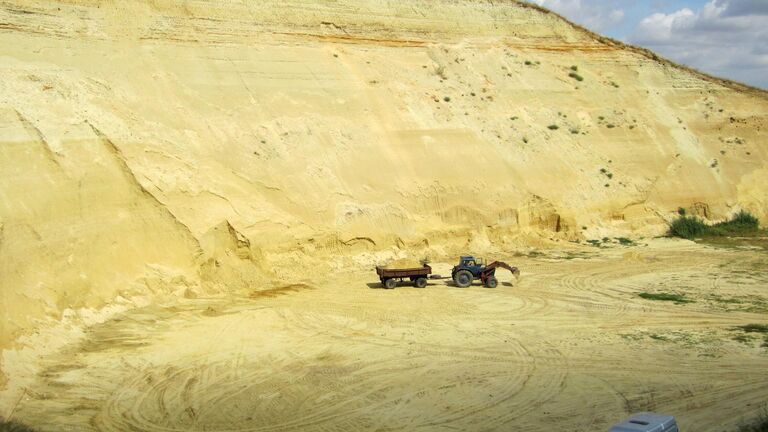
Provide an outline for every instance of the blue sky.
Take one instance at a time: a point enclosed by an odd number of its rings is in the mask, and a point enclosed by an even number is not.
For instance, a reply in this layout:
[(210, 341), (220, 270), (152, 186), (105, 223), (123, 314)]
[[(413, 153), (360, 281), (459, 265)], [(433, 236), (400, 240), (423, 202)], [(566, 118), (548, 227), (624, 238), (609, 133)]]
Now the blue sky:
[(704, 72), (768, 89), (768, 0), (528, 0), (556, 11), (570, 19), (595, 31), (634, 45), (646, 47), (669, 59), (691, 66)]
[(631, 35), (640, 21), (645, 18), (655, 13), (672, 13), (687, 8), (694, 10), (701, 9), (707, 2), (707, 0), (646, 0), (642, 1), (628, 0), (602, 1), (592, 1), (586, 0), (581, 3), (607, 4), (614, 9), (622, 10), (624, 13), (624, 19), (616, 25), (612, 25), (605, 29), (606, 34), (617, 39), (623, 40)]

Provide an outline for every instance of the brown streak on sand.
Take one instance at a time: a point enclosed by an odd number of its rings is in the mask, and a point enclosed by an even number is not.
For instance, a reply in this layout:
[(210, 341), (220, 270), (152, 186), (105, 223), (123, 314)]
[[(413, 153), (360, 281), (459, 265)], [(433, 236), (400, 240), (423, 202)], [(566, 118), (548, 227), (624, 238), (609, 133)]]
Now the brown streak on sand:
[(306, 38), (325, 42), (349, 44), (366, 44), (379, 45), (391, 47), (400, 47), (404, 48), (411, 47), (422, 47), (427, 46), (430, 42), (424, 41), (397, 39), (388, 39), (370, 38), (353, 36), (329, 35), (306, 33), (277, 32), (276, 34), (286, 36)]
[(249, 296), (249, 298), (254, 299), (266, 297), (272, 298), (302, 291), (316, 289), (309, 285), (301, 283), (296, 283), (270, 289), (252, 292)]

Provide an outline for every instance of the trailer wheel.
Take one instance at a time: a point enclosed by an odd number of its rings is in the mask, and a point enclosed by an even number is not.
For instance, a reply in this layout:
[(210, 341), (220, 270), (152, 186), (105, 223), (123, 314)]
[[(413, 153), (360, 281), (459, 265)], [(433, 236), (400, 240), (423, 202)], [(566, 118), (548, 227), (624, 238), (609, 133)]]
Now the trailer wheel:
[(498, 284), (498, 282), (496, 278), (492, 276), (486, 280), (485, 286), (488, 288), (496, 288)]
[(460, 270), (455, 274), (454, 279), (455, 284), (459, 287), (464, 288), (470, 286), (473, 279), (472, 275), (469, 271), (465, 270)]
[(415, 287), (419, 288), (423, 288), (427, 286), (427, 279), (424, 277), (420, 277), (419, 279), (418, 277), (414, 283)]
[(393, 278), (389, 278), (389, 279), (384, 280), (383, 284), (386, 289), (394, 289), (397, 285), (397, 280)]

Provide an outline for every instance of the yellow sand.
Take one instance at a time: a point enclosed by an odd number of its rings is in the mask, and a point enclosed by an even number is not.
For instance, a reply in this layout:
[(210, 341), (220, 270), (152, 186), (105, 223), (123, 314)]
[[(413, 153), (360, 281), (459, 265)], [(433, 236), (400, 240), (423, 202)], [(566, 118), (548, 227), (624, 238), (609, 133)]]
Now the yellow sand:
[[(763, 252), (711, 249), (680, 241), (655, 240), (647, 246), (557, 250), (533, 259), (499, 255), (502, 259), (524, 268), (526, 277), (517, 283), (509, 272), (499, 272), (500, 287), (488, 290), (478, 283), (463, 290), (435, 280), (423, 290), (404, 285), (394, 290), (381, 290), (371, 269), (340, 273), (310, 289), (293, 289), (251, 299), (192, 300), (169, 306), (149, 306), (95, 327), (71, 349), (28, 364), (42, 363), (41, 375), (16, 380), (25, 390), (13, 418), (47, 431), (283, 430), (336, 431), (385, 429), (397, 431), (436, 430), (604, 431), (634, 412), (649, 410), (675, 414), (684, 430), (707, 432), (731, 430), (743, 419), (756, 417), (768, 395), (766, 353), (761, 336), (734, 330), (736, 326), (763, 322), (765, 315), (766, 258)], [(676, 292), (696, 301), (684, 305), (641, 299), (639, 292)]]
[[(31, 357), (69, 347), (83, 330), (138, 306), (207, 298), (248, 297), (254, 292), (299, 283), (333, 288), (336, 301), (343, 304), (351, 284), (337, 279), (340, 271), (364, 271), (401, 257), (443, 257), (435, 271), (445, 275), (460, 254), (470, 253), (500, 259), (503, 254), (603, 237), (648, 237), (662, 234), (679, 207), (716, 221), (744, 207), (765, 221), (768, 213), (767, 93), (695, 74), (603, 40), (555, 16), (514, 2), (344, 0), (325, 2), (305, 0), (244, 2), (168, 1), (9, 0), (0, 6), (0, 371), (0, 416), (8, 415), (23, 388), (19, 376), (35, 371)], [(251, 332), (229, 326), (233, 335), (270, 332), (255, 323)], [(122, 411), (118, 403), (97, 415), (107, 419)], [(463, 320), (437, 321), (447, 334)], [(385, 316), (400, 306), (396, 303), (375, 306)], [(450, 352), (455, 346), (438, 344), (435, 352)], [(410, 322), (433, 319), (415, 312)], [(568, 76), (575, 65), (583, 82)], [(446, 395), (445, 406), (462, 405)], [(514, 316), (516, 304), (499, 316)], [(545, 307), (534, 297), (529, 308)], [(484, 377), (466, 377), (482, 386)], [(389, 424), (380, 417), (371, 428)]]

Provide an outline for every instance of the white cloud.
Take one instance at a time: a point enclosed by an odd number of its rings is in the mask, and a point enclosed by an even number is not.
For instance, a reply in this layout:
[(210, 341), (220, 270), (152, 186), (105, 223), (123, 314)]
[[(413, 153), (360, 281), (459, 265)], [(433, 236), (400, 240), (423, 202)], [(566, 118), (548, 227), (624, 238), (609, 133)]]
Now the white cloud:
[(555, 11), (563, 15), (576, 22), (596, 31), (603, 31), (620, 23), (624, 20), (625, 12), (621, 9), (608, 7), (604, 4), (598, 4), (601, 2), (576, 0), (534, 0), (535, 3)]
[(672, 39), (674, 32), (693, 26), (696, 22), (697, 16), (692, 10), (685, 8), (674, 13), (668, 14), (657, 13), (643, 19), (638, 26), (638, 32), (643, 35), (643, 43), (664, 42)]
[(684, 9), (668, 14), (659, 13), (648, 16), (639, 23), (634, 34), (628, 39), (632, 43), (647, 47), (673, 60), (687, 64), (706, 72), (763, 87), (768, 88), (768, 15), (768, 0), (711, 0), (698, 11)]
[(727, 9), (726, 14), (730, 16), (762, 15), (768, 15), (768, 1), (764, 0), (718, 0), (712, 3), (719, 6), (726, 5)]

